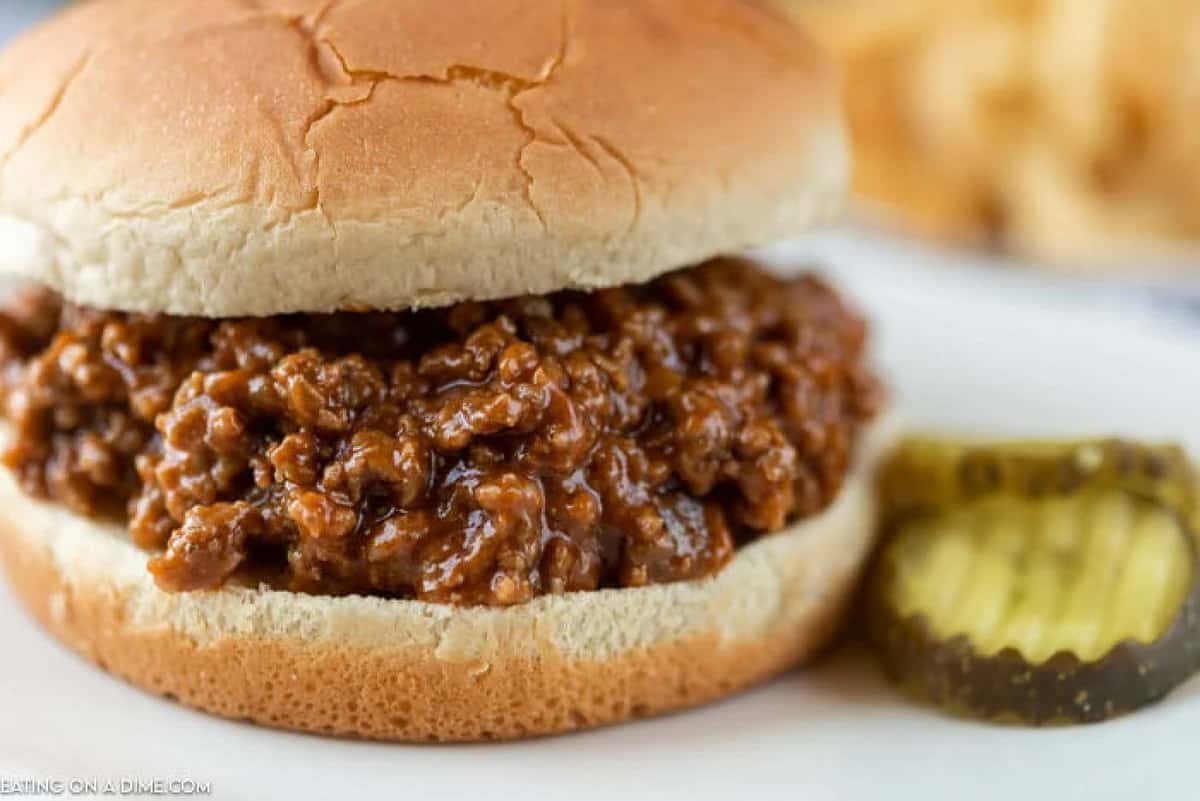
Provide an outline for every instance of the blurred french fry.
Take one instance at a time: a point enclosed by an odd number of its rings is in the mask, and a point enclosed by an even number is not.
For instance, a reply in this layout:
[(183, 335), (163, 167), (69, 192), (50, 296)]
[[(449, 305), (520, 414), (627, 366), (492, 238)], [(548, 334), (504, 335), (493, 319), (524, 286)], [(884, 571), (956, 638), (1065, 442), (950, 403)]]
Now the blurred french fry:
[(979, 242), (997, 242), (1012, 250), (1063, 263), (1101, 262), (1200, 250), (1200, 127), (1192, 120), (1200, 105), (1200, 3), (1196, 0), (774, 0), (803, 23), (843, 62), (847, 110), (856, 149), (856, 188), (864, 203), (929, 235)]

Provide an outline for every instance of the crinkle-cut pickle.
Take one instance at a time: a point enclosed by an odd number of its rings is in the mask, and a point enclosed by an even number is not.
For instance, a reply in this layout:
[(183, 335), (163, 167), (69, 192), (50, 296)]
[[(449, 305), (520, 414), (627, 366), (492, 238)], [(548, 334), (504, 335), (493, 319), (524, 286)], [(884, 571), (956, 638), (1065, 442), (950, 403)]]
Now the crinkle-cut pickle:
[(903, 444), (884, 473), (885, 539), (870, 578), (869, 629), (889, 673), (910, 691), (958, 714), (1033, 724), (1088, 722), (1106, 719), (1158, 700), (1200, 668), (1200, 584), (1197, 487), (1193, 469), (1182, 449), (1112, 440), (1063, 443), (964, 444), (930, 439), (913, 439)]

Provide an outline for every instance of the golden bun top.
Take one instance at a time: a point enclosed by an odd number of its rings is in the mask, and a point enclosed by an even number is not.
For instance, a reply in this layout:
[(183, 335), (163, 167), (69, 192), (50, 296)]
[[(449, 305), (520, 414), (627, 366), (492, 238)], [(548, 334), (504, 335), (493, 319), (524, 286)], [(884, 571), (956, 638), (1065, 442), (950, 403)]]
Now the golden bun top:
[(842, 203), (847, 167), (834, 81), (824, 60), (801, 31), (746, 0), (95, 0), (72, 7), (20, 39), (0, 56), (0, 267), (46, 283), (76, 302), (98, 307), (214, 316), (421, 306), (647, 280), (671, 269), (801, 232), (830, 216)]

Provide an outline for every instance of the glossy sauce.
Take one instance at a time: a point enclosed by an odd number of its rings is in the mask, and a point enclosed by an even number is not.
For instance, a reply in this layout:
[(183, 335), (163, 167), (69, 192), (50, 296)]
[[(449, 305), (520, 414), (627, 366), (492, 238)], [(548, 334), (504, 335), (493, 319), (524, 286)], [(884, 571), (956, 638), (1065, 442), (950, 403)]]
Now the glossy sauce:
[(879, 389), (863, 367), (865, 324), (816, 278), (780, 279), (745, 261), (717, 260), (641, 285), (586, 294), (573, 292), (417, 312), (288, 316), (224, 321), (104, 312), (66, 305), (46, 290), (27, 294), (0, 321), (8, 415), (16, 434), (6, 458), (26, 490), (88, 515), (128, 519), (134, 542), (156, 553), (148, 567), (164, 590), (217, 588), (230, 579), (266, 578), (277, 585), (312, 593), (357, 593), (467, 604), (509, 605), (543, 594), (676, 581), (712, 574), (728, 561), (736, 545), (823, 510), (841, 487), (856, 435), (876, 410)]

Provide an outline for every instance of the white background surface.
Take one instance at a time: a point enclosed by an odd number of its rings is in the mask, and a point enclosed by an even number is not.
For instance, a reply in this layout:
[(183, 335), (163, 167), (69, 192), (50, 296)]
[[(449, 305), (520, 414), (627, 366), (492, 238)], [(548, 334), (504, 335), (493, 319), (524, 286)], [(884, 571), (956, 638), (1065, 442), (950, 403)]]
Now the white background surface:
[[(952, 720), (900, 698), (881, 679), (868, 654), (857, 646), (843, 648), (817, 666), (720, 704), (670, 717), (596, 732), (510, 745), (418, 747), (346, 742), (275, 732), (210, 718), (137, 692), (83, 664), (40, 633), (0, 590), (0, 776), (108, 777), (191, 777), (212, 782), (217, 798), (416, 798), (555, 799), (559, 801), (614, 798), (745, 799), (1107, 799), (1193, 797), (1198, 788), (1193, 761), (1200, 732), (1200, 683), (1192, 682), (1162, 704), (1122, 720), (1083, 728), (1027, 730)], [(783, 254), (792, 260), (818, 253), (875, 320), (881, 358), (907, 415), (915, 425), (998, 433), (1132, 434), (1183, 439), (1200, 454), (1200, 328), (1182, 318), (1125, 312), (1120, 291), (1097, 306), (1070, 292), (1035, 291), (1037, 280), (990, 271), (938, 266), (939, 256), (874, 241), (831, 236)]]
[(5, 41), (18, 33), (26, 27), (49, 13), (56, 7), (61, 4), (61, 0), (0, 0), (0, 42)]

